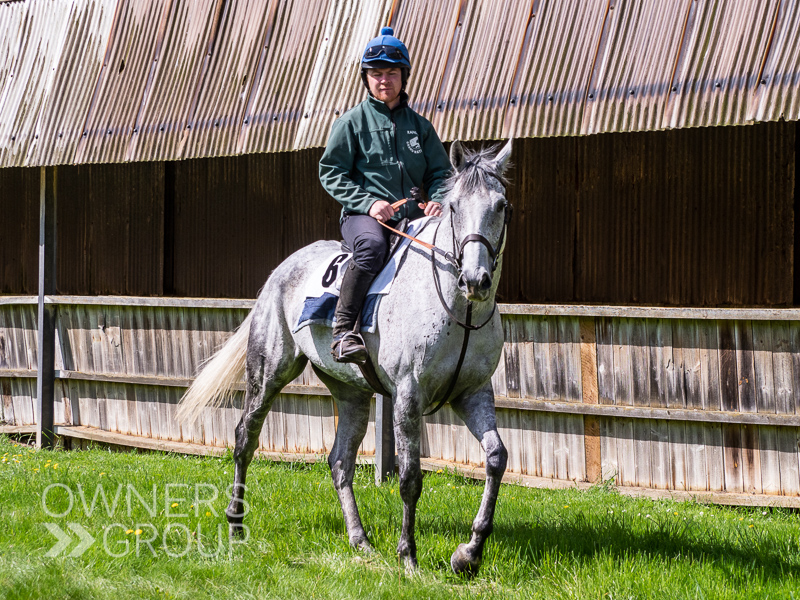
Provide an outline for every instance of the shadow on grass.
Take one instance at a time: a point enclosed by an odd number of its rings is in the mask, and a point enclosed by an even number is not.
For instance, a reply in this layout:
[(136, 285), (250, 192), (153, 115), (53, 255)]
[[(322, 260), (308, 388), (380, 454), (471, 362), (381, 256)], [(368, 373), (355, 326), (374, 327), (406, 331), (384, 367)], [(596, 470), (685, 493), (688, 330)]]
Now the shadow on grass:
[(742, 531), (731, 525), (723, 532), (715, 528), (708, 528), (694, 520), (686, 521), (664, 517), (643, 524), (643, 517), (592, 516), (588, 518), (582, 513), (575, 513), (563, 518), (539, 519), (534, 522), (522, 520), (511, 523), (496, 524), (494, 531), (495, 542), (509, 552), (516, 550), (522, 562), (537, 564), (545, 554), (554, 553), (576, 558), (590, 560), (597, 555), (620, 557), (635, 555), (696, 562), (708, 562), (731, 568), (759, 569), (767, 579), (781, 579), (790, 574), (800, 578), (800, 566), (797, 558), (800, 554), (800, 547), (794, 538), (780, 537), (773, 532), (746, 529)]

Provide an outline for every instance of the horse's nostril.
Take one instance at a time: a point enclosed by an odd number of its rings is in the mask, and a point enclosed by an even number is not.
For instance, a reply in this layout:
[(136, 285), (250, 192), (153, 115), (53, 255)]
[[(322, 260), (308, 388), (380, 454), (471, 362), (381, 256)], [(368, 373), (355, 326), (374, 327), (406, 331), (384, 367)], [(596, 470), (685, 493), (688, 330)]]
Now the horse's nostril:
[(490, 288), (492, 284), (491, 277), (486, 273), (484, 273), (481, 278), (480, 283), (479, 285), (481, 290), (486, 290)]
[(457, 286), (461, 289), (466, 291), (467, 287), (466, 281), (463, 274), (460, 274), (457, 281)]

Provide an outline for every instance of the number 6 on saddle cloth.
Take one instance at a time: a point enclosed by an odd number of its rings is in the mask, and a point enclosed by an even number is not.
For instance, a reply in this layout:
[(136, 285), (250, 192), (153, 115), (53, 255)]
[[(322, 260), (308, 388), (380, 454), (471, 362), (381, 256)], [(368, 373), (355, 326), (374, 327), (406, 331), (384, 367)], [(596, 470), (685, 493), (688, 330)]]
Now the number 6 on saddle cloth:
[[(299, 319), (292, 332), (296, 332), (307, 325), (314, 324), (333, 326), (335, 310), (339, 295), (342, 276), (352, 257), (352, 252), (342, 250), (331, 255), (307, 281), (303, 306)], [(377, 326), (376, 317), (381, 298), (389, 293), (401, 260), (410, 243), (409, 239), (396, 237), (400, 240), (390, 252), (389, 259), (384, 267), (376, 277), (369, 289), (363, 304), (361, 315), (361, 332), (374, 333)], [(430, 221), (430, 216), (409, 223), (405, 233), (417, 237)]]

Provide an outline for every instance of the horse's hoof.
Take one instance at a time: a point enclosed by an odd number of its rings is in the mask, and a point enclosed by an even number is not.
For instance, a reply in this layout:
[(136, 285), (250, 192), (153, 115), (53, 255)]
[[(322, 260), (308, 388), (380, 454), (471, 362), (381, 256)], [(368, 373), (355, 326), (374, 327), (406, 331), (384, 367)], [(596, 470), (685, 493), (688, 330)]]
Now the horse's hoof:
[(350, 542), (352, 547), (358, 550), (367, 555), (371, 555), (375, 553), (375, 550), (366, 538), (362, 538), (357, 540), (353, 540)]
[(470, 558), (467, 549), (467, 544), (461, 543), (451, 557), (451, 567), (456, 575), (465, 575), (469, 577), (474, 577), (479, 571), (481, 560), (480, 555), (476, 558)]
[(404, 568), (405, 568), (406, 575), (413, 575), (418, 573), (418, 562), (416, 558), (411, 556), (404, 556), (403, 559)]
[(244, 538), (244, 527), (242, 523), (229, 523), (229, 540), (240, 540)]

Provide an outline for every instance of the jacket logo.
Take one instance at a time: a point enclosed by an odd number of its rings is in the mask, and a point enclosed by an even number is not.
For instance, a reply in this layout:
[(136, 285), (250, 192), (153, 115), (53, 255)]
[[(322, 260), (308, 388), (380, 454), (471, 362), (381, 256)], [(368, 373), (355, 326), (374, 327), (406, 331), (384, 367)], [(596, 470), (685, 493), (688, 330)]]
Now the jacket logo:
[[(422, 149), (419, 140), (418, 135), (413, 135), (415, 136), (408, 140), (407, 145), (410, 151), (416, 154), (422, 153)], [(412, 133), (416, 134), (416, 132), (408, 132)]]

